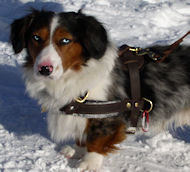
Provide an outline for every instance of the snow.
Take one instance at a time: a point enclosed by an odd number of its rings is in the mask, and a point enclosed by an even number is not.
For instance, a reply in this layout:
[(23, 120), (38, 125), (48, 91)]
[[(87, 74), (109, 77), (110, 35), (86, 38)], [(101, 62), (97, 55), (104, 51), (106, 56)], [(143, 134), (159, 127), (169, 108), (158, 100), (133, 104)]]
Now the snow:
[[(34, 100), (31, 100), (25, 92), (24, 84), (21, 76), (22, 72), (21, 66), (24, 60), (24, 52), (18, 55), (14, 55), (9, 40), (9, 25), (13, 20), (22, 16), (28, 13), (30, 7), (34, 7), (38, 9), (43, 9), (53, 10), (57, 12), (64, 11), (77, 11), (82, 7), (84, 7), (83, 13), (96, 16), (104, 25), (107, 29), (111, 38), (118, 46), (124, 43), (134, 46), (145, 47), (149, 45), (160, 44), (168, 44), (173, 42), (186, 33), (190, 27), (190, 4), (189, 0), (91, 0), (33, 0), (0, 0), (0, 171), (5, 172), (44, 172), (48, 171), (53, 172), (77, 172), (76, 165), (79, 160), (75, 159), (68, 159), (58, 153), (59, 147), (49, 137), (46, 128), (46, 113), (40, 113), (40, 108)], [(129, 135), (127, 139), (123, 143), (119, 145), (120, 149), (117, 153), (109, 155), (104, 161), (104, 165), (101, 171), (106, 172), (169, 172), (190, 172), (190, 125), (185, 127), (163, 132), (156, 135), (149, 133), (142, 133), (134, 135)], [(182, 44), (190, 44), (190, 37), (187, 37)]]

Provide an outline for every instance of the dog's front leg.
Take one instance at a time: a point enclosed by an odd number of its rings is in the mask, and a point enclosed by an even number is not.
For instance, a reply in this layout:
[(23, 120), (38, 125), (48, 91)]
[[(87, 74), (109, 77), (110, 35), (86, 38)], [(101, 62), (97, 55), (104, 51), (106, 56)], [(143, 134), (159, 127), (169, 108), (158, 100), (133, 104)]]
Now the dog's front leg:
[(102, 121), (98, 120), (99, 121), (95, 120), (89, 124), (89, 128), (87, 129), (87, 133), (86, 146), (87, 152), (79, 165), (80, 170), (83, 171), (87, 170), (92, 171), (98, 171), (101, 167), (103, 163), (104, 157), (110, 153), (111, 153), (118, 149), (115, 145), (121, 142), (126, 138), (125, 129), (125, 124), (121, 121), (114, 121), (110, 122), (109, 119), (107, 123), (105, 120), (103, 124)]

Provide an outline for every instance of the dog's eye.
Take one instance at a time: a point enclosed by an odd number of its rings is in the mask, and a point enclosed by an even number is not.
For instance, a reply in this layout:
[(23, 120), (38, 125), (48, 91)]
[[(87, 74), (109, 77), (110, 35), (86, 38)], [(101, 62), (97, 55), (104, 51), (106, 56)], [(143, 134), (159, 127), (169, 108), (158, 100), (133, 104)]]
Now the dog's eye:
[(66, 45), (70, 43), (72, 41), (70, 39), (64, 38), (62, 39), (58, 42), (62, 45)]
[(41, 40), (42, 40), (40, 36), (36, 35), (34, 35), (32, 36), (35, 41), (37, 42), (41, 42)]

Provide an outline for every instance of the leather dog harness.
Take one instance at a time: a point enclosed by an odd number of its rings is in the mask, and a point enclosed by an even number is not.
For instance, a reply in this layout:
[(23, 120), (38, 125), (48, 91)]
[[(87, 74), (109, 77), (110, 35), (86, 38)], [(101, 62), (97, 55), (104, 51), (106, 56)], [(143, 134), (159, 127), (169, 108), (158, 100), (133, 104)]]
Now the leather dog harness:
[[(119, 57), (121, 62), (124, 66), (129, 72), (130, 81), (131, 99), (127, 98), (122, 100), (110, 101), (94, 101), (86, 100), (88, 96), (88, 92), (84, 98), (76, 99), (70, 103), (59, 109), (63, 112), (67, 115), (80, 116), (86, 118), (104, 118), (116, 116), (120, 113), (130, 111), (130, 121), (132, 127), (136, 127), (138, 120), (140, 112), (146, 111), (150, 112), (153, 108), (153, 104), (150, 100), (141, 97), (140, 74), (140, 70), (144, 64), (144, 58), (148, 56), (151, 59), (156, 62), (163, 62), (179, 45), (188, 34), (190, 34), (190, 30), (182, 37), (171, 45), (170, 45), (168, 49), (164, 51), (160, 54), (153, 52), (148, 49), (135, 48), (124, 45), (119, 48)], [(150, 107), (147, 111), (143, 109), (145, 101), (146, 102), (150, 103)]]

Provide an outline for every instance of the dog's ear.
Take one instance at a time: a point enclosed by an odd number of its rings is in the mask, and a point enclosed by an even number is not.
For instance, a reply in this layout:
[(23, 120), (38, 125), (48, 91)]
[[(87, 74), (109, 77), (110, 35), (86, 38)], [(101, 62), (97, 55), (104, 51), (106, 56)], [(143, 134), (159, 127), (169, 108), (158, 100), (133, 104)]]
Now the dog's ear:
[(84, 50), (84, 57), (85, 55), (88, 60), (88, 57), (92, 57), (98, 59), (103, 56), (106, 50), (108, 42), (107, 33), (105, 29), (101, 23), (97, 21), (94, 17), (90, 16), (86, 16), (80, 13), (79, 11), (79, 16), (81, 15), (83, 17), (79, 17), (78, 22), (82, 30), (82, 37), (80, 40), (83, 46)]
[(33, 17), (31, 13), (30, 15), (28, 15), (22, 18), (15, 20), (11, 25), (10, 41), (11, 41), (13, 48), (15, 52), (16, 53), (20, 53), (26, 45), (25, 38), (27, 30), (31, 24), (33, 19)]

